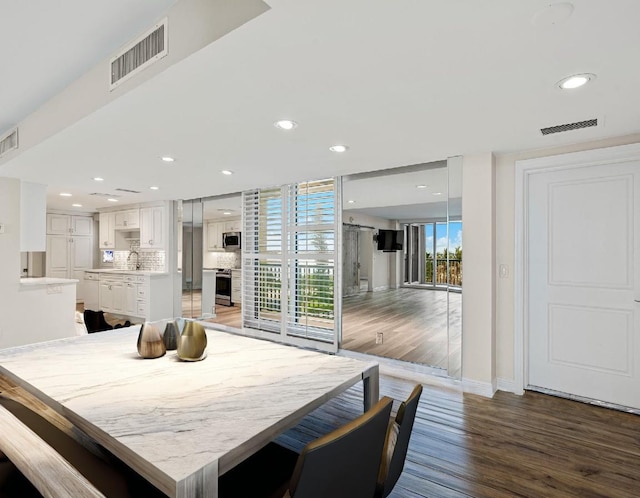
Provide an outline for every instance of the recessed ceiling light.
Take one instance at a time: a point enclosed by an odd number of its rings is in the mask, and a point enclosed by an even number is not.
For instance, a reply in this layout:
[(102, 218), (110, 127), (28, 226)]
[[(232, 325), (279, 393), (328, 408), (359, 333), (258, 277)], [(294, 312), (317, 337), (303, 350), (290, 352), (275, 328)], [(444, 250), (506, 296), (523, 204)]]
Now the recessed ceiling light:
[(275, 126), (280, 129), (285, 130), (290, 130), (294, 129), (297, 125), (297, 123), (291, 120), (279, 120), (274, 123), (274, 127)]
[(432, 195), (437, 196), (442, 195), (442, 192), (433, 192)]
[(352, 204), (356, 202), (353, 200), (350, 200), (346, 201), (350, 204)]
[(558, 82), (557, 85), (560, 88), (566, 90), (575, 89), (580, 87), (595, 79), (596, 75), (588, 73), (578, 74), (567, 77)]
[(334, 145), (328, 148), (331, 150), (331, 151), (340, 153), (345, 151), (348, 150), (348, 146), (342, 145)]
[(74, 207), (82, 207), (82, 204), (75, 203), (71, 205)]
[(429, 186), (422, 184), (420, 185), (416, 185), (416, 188), (419, 189), (425, 189)]
[(101, 182), (105, 180), (104, 179), (100, 177), (94, 177), (93, 180), (97, 182)]
[(110, 198), (106, 199), (110, 202), (118, 202), (118, 199)]
[(233, 172), (229, 170), (222, 170), (221, 173), (228, 176), (233, 174)]
[(231, 215), (232, 213), (228, 211), (224, 211), (223, 214), (226, 215)]
[(157, 186), (153, 186), (149, 187), (151, 190), (159, 190), (159, 187)]
[(60, 196), (67, 197), (71, 197), (72, 195), (71, 193), (63, 192), (59, 194)]
[(173, 162), (176, 160), (172, 157), (168, 156), (165, 156), (161, 157), (161, 160), (165, 162)]

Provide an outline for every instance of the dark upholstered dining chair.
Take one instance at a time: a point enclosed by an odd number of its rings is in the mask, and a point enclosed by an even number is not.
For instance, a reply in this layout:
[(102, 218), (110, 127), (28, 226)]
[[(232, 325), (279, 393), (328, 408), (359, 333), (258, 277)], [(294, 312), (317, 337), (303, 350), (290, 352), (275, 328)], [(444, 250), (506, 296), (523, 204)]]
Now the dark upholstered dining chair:
[(419, 401), (423, 388), (418, 384), (414, 388), (406, 401), (402, 402), (394, 419), (390, 421), (389, 425), (378, 476), (375, 498), (386, 498), (392, 491), (402, 472), (414, 423)]
[[(376, 482), (389, 419), (391, 414), (392, 400), (385, 396), (367, 412), (341, 427), (307, 444), (297, 458), (293, 460), (285, 454), (293, 453), (280, 447), (281, 457), (276, 456), (272, 449), (278, 446), (274, 444), (267, 448), (271, 456), (265, 456), (264, 450), (221, 477), (219, 497), (224, 498), (240, 497), (305, 498), (372, 498), (376, 488)], [(290, 462), (289, 471), (284, 473), (284, 485), (278, 486), (273, 483), (261, 483), (257, 477), (258, 472), (270, 481), (286, 459)], [(290, 465), (295, 462), (292, 473)]]

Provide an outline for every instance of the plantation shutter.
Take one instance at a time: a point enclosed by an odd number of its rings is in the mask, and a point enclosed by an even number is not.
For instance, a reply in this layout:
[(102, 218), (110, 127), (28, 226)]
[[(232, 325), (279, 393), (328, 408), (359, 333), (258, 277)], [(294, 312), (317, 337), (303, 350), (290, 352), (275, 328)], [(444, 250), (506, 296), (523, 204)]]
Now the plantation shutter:
[(279, 333), (279, 340), (301, 345), (308, 341), (324, 343), (336, 350), (335, 304), (336, 222), (336, 195), (335, 180), (329, 179), (294, 184), (276, 188), (251, 190), (243, 194), (244, 214), (243, 255), (243, 326), (272, 336)]

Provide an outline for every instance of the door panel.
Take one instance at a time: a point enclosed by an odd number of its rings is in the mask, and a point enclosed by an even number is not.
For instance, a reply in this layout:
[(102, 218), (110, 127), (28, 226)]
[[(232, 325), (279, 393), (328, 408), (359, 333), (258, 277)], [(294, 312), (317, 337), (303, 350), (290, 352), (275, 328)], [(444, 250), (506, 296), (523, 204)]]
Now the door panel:
[(527, 202), (528, 298), (529, 364), (529, 386), (544, 388), (640, 409), (640, 304), (633, 301), (638, 285), (637, 276), (640, 229), (640, 162), (566, 169), (531, 175)]
[(358, 254), (359, 256), (358, 239), (358, 229), (350, 227), (344, 227), (343, 232), (343, 297), (357, 295), (360, 290)]

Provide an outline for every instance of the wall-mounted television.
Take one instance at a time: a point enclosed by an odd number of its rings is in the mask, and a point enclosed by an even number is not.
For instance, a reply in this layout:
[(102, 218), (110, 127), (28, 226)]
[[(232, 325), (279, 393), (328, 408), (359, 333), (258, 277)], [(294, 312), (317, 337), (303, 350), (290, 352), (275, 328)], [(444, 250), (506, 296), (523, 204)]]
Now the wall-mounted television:
[(401, 230), (395, 230), (379, 229), (377, 237), (377, 249), (386, 252), (391, 252), (401, 250), (403, 249), (404, 236), (404, 232)]

